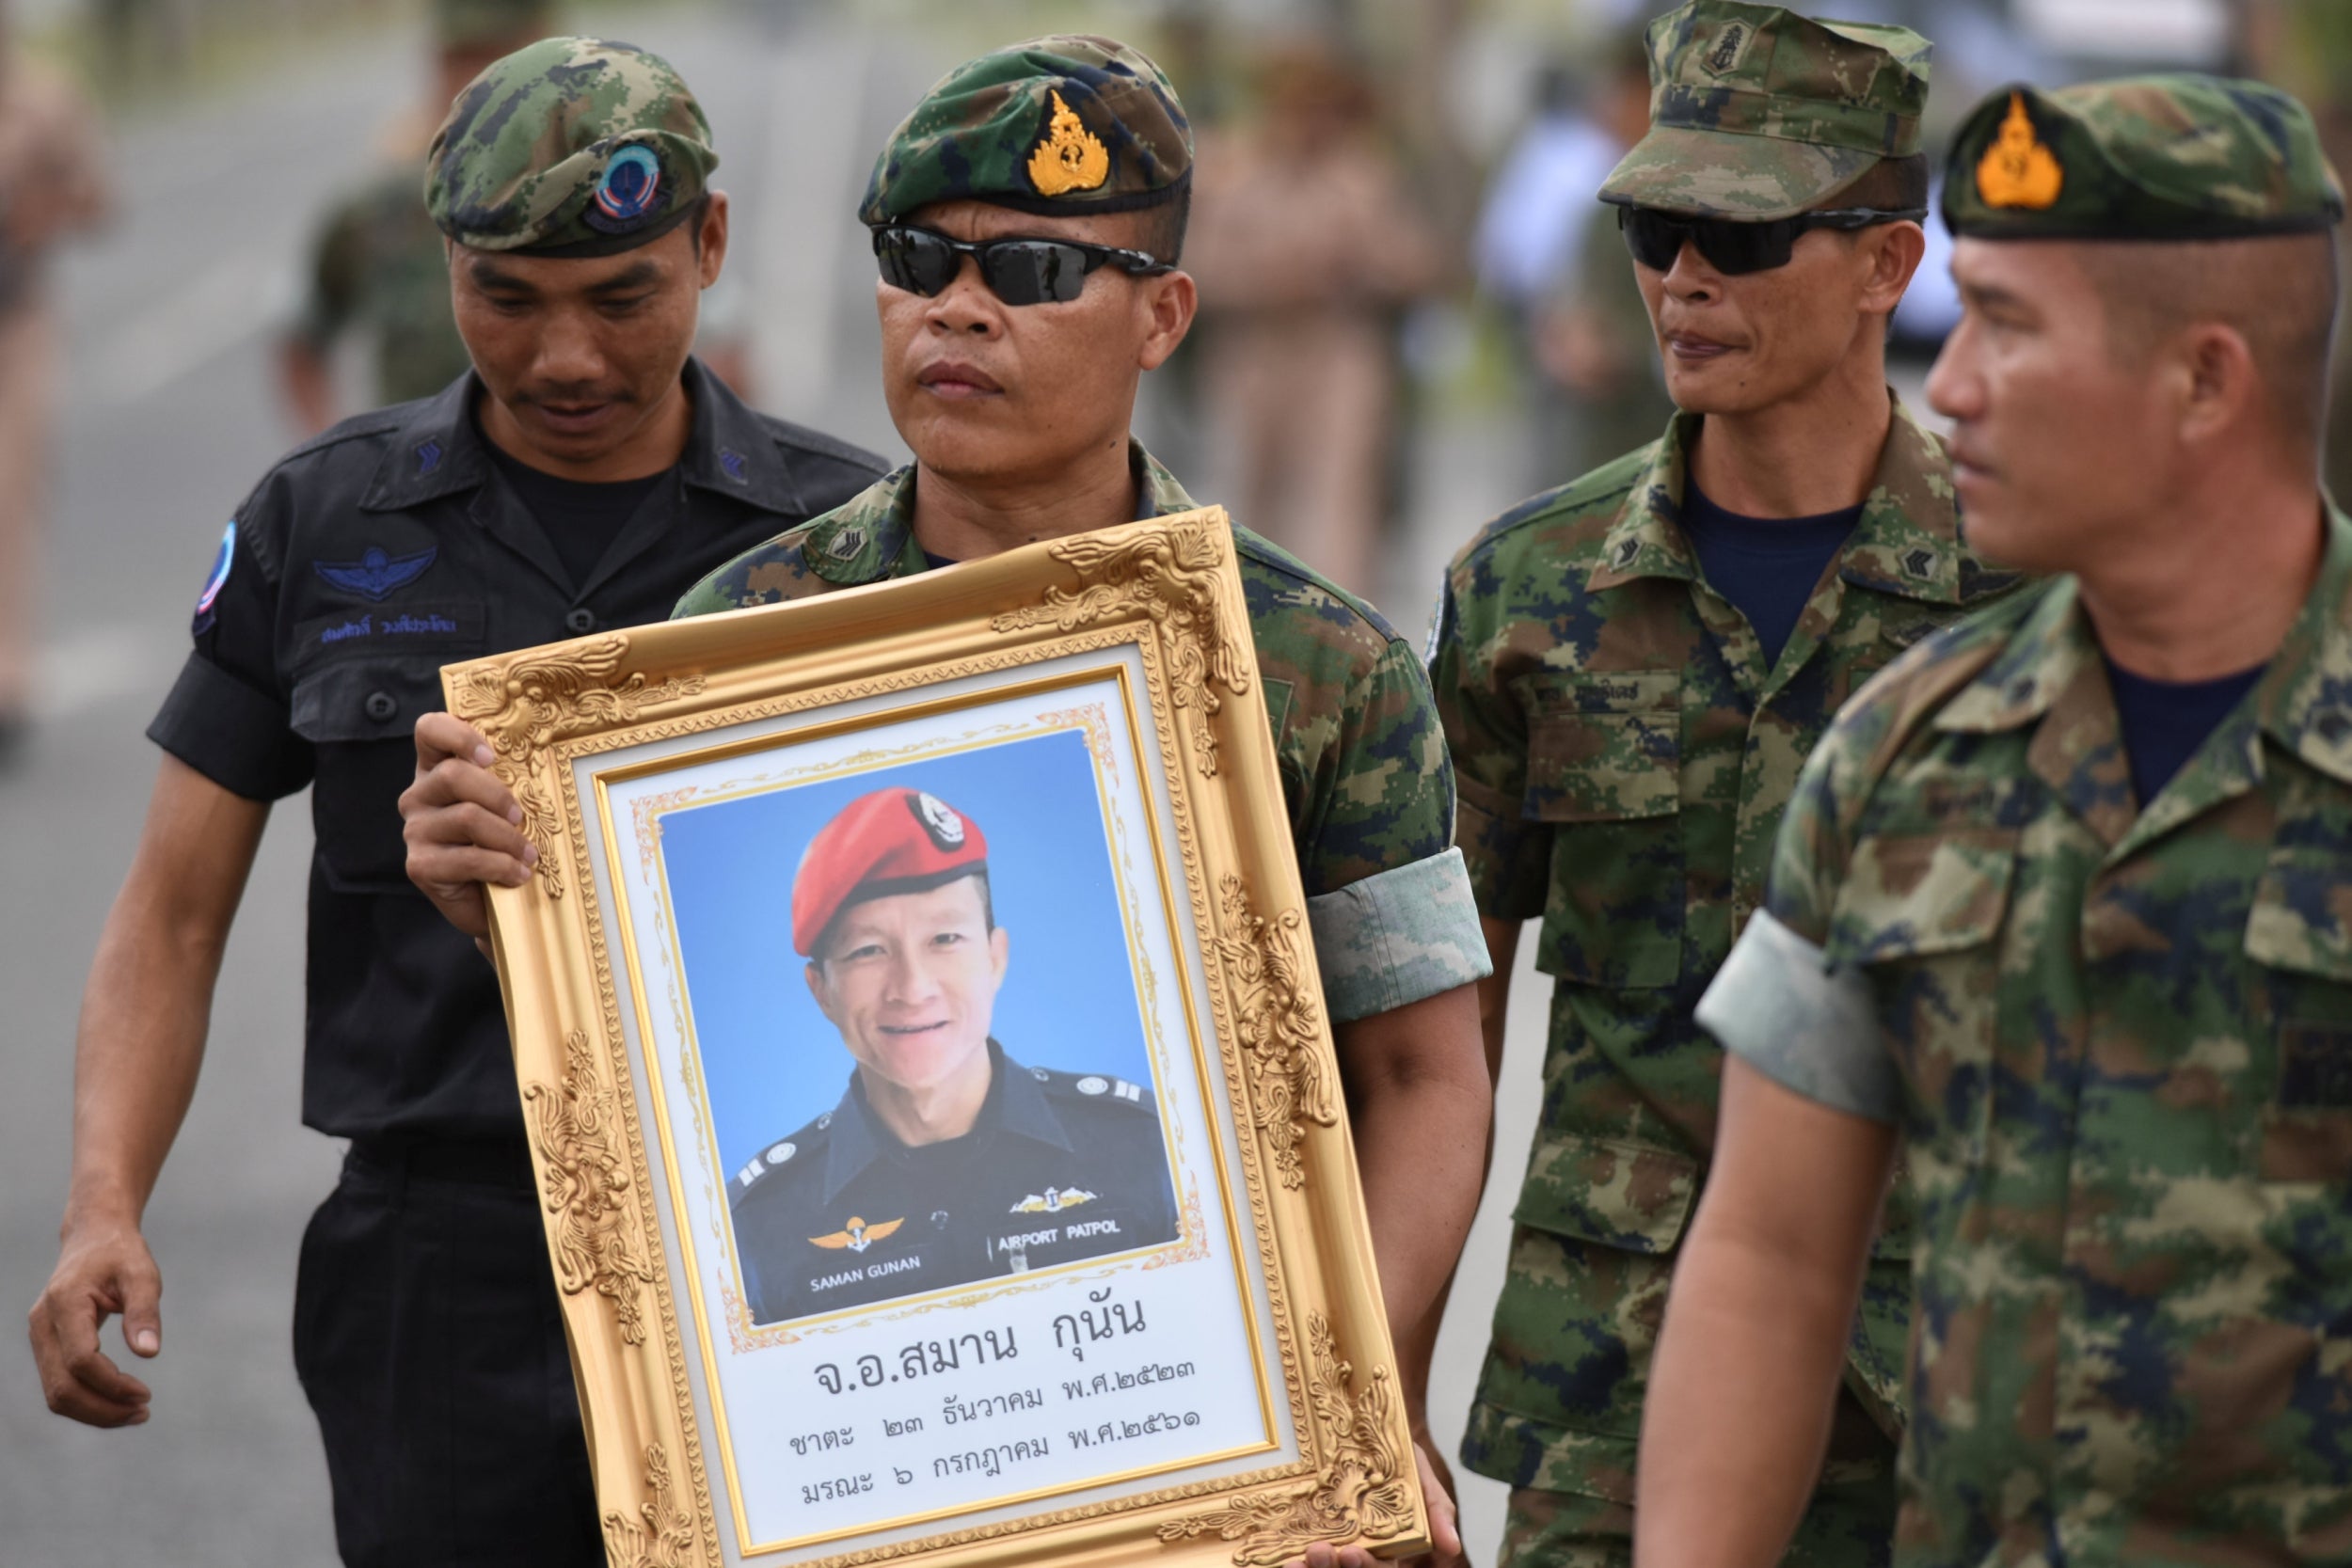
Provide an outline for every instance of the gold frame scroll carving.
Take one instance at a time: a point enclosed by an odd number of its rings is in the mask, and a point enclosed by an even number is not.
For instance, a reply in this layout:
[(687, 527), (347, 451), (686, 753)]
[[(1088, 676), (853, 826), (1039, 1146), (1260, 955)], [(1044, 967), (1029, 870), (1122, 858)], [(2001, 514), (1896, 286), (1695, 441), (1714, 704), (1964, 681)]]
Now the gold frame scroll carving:
[[(529, 885), (490, 890), (495, 948), (611, 1560), (618, 1568), (879, 1563), (1271, 1568), (1317, 1542), (1363, 1543), (1391, 1557), (1424, 1550), (1427, 1533), (1230, 526), (1216, 508), (1039, 545), (943, 572), (718, 616), (632, 628), (446, 667), (449, 706), (486, 735), (542, 859)], [(1105, 857), (1126, 947), (1153, 1081), (1115, 1089), (1160, 1104), (1178, 1240), (1052, 1268), (991, 1275), (880, 1302), (766, 1322), (755, 1313), (732, 1212), (742, 1154), (720, 1131), (739, 1103), (700, 1028), (681, 907), (689, 813), (782, 800), (809, 782), (888, 780), (910, 761), (980, 753), (1010, 769), (1051, 754), (1104, 805), (1104, 837), (1081, 820), (1071, 842)], [(844, 1084), (844, 1064), (777, 1052), (779, 1084)], [(842, 1275), (859, 1269), (880, 1214), (848, 1225)], [(774, 983), (802, 988), (801, 962), (777, 927)], [(795, 865), (758, 861), (748, 883), (787, 894)], [(1031, 976), (1053, 961), (1031, 942)]]

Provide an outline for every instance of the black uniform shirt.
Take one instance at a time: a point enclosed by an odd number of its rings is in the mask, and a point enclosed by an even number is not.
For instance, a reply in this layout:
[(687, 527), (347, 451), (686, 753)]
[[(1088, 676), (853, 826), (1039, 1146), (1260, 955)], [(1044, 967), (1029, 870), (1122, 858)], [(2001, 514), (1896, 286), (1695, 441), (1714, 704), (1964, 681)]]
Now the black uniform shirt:
[(789, 526), (830, 510), (870, 484), (883, 466), (867, 452), (755, 412), (691, 360), (684, 373), (695, 411), (683, 457), (576, 587), (546, 531), (495, 470), (469, 411), (480, 384), (470, 373), (436, 397), (350, 419), (281, 460), (244, 502), (195, 621), (195, 651), (148, 734), (168, 752), (235, 795), (269, 801), (310, 785), (316, 843), (310, 879), (303, 1119), (323, 1132), (353, 1138), (520, 1140), (523, 1128), (495, 972), (406, 879), (398, 798), (413, 776), (412, 727), (420, 713), (441, 707), (440, 664), (664, 618), (679, 594), (711, 569)]
[(971, 1132), (927, 1146), (906, 1147), (871, 1114), (857, 1071), (836, 1107), (769, 1148), (729, 1181), (729, 1198), (751, 1316), (755, 1323), (774, 1323), (1169, 1242), (1179, 1234), (1166, 1151), (1152, 1094), (1140, 1085), (1112, 1077), (1024, 1067), (991, 1040), (991, 1086)]

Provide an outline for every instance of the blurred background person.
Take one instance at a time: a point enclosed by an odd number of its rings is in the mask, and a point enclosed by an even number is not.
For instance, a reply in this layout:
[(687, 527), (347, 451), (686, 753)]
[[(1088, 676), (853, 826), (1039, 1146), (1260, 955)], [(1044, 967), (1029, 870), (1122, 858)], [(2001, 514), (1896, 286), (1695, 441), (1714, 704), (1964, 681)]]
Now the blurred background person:
[(303, 434), (322, 432), (344, 416), (335, 372), (338, 347), (356, 337), (365, 341), (374, 405), (397, 404), (436, 394), (470, 367), (454, 322), (443, 238), (428, 214), (421, 192), (425, 149), (456, 95), (491, 63), (553, 31), (557, 18), (553, 0), (432, 0), (435, 66), (422, 101), (387, 125), (381, 139), (382, 167), (328, 211), (310, 254), (306, 302), (279, 351), (282, 395)]
[(1329, 42), (1300, 37), (1270, 46), (1258, 62), (1255, 113), (1202, 151), (1185, 265), (1199, 280), (1206, 335), (1201, 377), (1227, 498), (1274, 541), (1358, 594), (1379, 592), (1377, 553), (1389, 512), (1389, 456), (1398, 397), (1397, 328), (1402, 312), (1441, 282), (1441, 252), (1382, 136), (1376, 100), (1363, 72)]
[(111, 201), (101, 125), (81, 93), (67, 79), (17, 48), (7, 0), (0, 0), (0, 766), (21, 751), (29, 722), (40, 575), (38, 546), (44, 524), (53, 404), (59, 374), (59, 344), (47, 279), (49, 259), (60, 243), (100, 225)]
[(1591, 96), (1590, 122), (1612, 162), (1573, 199), (1571, 259), (1558, 283), (1534, 309), (1526, 325), (1530, 352), (1541, 380), (1535, 407), (1553, 416), (1536, 425), (1530, 451), (1537, 488), (1560, 484), (1651, 440), (1675, 411), (1662, 379), (1655, 334), (1618, 228), (1617, 210), (1598, 201), (1598, 184), (1648, 129), (1650, 87), (1643, 28), (1622, 30), (1612, 42)]

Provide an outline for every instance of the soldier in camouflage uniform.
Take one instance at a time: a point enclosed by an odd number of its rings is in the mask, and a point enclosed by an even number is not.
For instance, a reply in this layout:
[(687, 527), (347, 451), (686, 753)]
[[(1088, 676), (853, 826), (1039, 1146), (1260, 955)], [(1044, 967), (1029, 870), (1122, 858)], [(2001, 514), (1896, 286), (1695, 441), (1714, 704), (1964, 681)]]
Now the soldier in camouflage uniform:
[(495, 972), (405, 876), (398, 800), (415, 773), (411, 725), (439, 708), (441, 664), (660, 618), (712, 566), (857, 493), (882, 469), (866, 453), (751, 411), (691, 356), (700, 296), (724, 263), (728, 213), (703, 110), (668, 63), (628, 45), (561, 37), (498, 61), (457, 98), (416, 193), (450, 245), (456, 316), (477, 367), (432, 397), (350, 419), (277, 463), (229, 519), (191, 622), (192, 654), (148, 734), (165, 750), (144, 832), (91, 969), (77, 1042), (73, 1168), (57, 1263), (28, 1324), (46, 1399), (56, 1413), (102, 1428), (147, 1422), (152, 1391), (106, 1354), (100, 1332), (117, 1313), (132, 1354), (163, 1354), (161, 1281), (141, 1217), (198, 1080), (219, 960), (274, 801), (308, 789), (312, 824), (302, 1109), (306, 1124), (349, 1144), (342, 1174), (303, 1237), (294, 1311), (294, 1366), (320, 1425), (341, 1554), (353, 1568), (586, 1568), (607, 1560)]
[(435, 0), (436, 84), (417, 117), (405, 118), (387, 134), (387, 160), (382, 171), (330, 209), (311, 250), (309, 297), (279, 352), (284, 397), (307, 435), (324, 430), (339, 419), (331, 358), (338, 344), (355, 331), (365, 334), (376, 404), (389, 404), (431, 396), (466, 372), (470, 363), (453, 315), (444, 237), (426, 211), (421, 194), (423, 152), (432, 129), (457, 93), (492, 62), (551, 31), (553, 0)]
[[(937, 568), (1039, 539), (1190, 509), (1197, 503), (1127, 433), (1139, 375), (1171, 353), (1192, 319), (1192, 280), (1175, 270), (1192, 165), (1188, 125), (1168, 79), (1141, 53), (1104, 39), (1056, 36), (981, 55), (945, 77), (898, 128), (879, 158), (860, 213), (877, 235), (886, 393), (915, 461), (829, 515), (787, 532), (710, 576), (679, 604), (681, 616), (787, 600)], [(1466, 879), (1451, 843), (1451, 773), (1424, 678), (1410, 649), (1373, 609), (1238, 525), (1234, 534), (1316, 947), (1351, 1109), (1384, 1291), (1418, 1423), (1437, 1300), (1474, 1210), (1486, 1113), (1471, 983), (1487, 972)], [(965, 255), (936, 248), (940, 235), (966, 244), (1016, 237), (1115, 249)], [(1441, 1551), (1454, 1551), (1448, 1503), (1436, 1500)]]
[(1699, 1011), (1730, 1052), (1718, 1157), (1669, 1305), (1643, 1451), (1642, 1552), (1652, 1562), (1771, 1562), (1805, 1485), (1879, 1193), (1902, 1138), (1913, 1206), (1915, 1313), (1898, 1560), (1904, 1563), (2342, 1563), (2352, 1558), (2352, 522), (2325, 502), (2317, 478), (2342, 192), (2297, 103), (2255, 83), (2175, 75), (1996, 93), (1962, 127), (1944, 190), (1965, 314), (1929, 383), (1951, 437), (1972, 537), (1992, 558), (2060, 576), (1915, 649), (1856, 699), (1807, 764), (1779, 834), (1769, 896)]
[[(1885, 388), (1883, 329), (1923, 250), (1925, 40), (1901, 28), (1815, 24), (1775, 7), (1698, 0), (1651, 25), (1655, 124), (1602, 187), (1620, 209), (1679, 414), (1661, 439), (1502, 515), (1454, 561), (1438, 613), (1431, 673), (1462, 793), (1457, 826), (1495, 959), (1485, 1013), (1498, 1068), (1506, 988), (1522, 921), (1542, 919), (1538, 966), (1555, 978), (1540, 1122), (1516, 1212), (1510, 1265), (1462, 1451), (1466, 1465), (1513, 1485), (1502, 1555), (1511, 1564), (1624, 1563), (1631, 1551), (1635, 1449), (1655, 1330), (1684, 1225), (1712, 1154), (1721, 1052), (1694, 1024), (1695, 1004), (1761, 900), (1772, 835), (1804, 757), (1848, 695), (1900, 651), (2007, 587), (1961, 544), (1947, 457)], [(1794, 1560), (1837, 1564), (1884, 1561), (1894, 1520), (1905, 1235), (1900, 1212), (1890, 1215), (1836, 1408), (1836, 1441)], [(1664, 230), (1662, 252), (1639, 231), (1645, 221)]]

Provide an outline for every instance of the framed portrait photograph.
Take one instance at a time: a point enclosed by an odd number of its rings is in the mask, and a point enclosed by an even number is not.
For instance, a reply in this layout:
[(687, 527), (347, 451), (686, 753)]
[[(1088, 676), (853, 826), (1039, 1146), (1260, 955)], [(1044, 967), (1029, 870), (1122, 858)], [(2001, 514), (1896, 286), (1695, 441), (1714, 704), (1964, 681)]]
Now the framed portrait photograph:
[(1426, 1534), (1230, 527), (1215, 509), (1135, 523), (898, 581), (448, 666), (450, 707), (488, 737), (542, 858), (528, 886), (491, 889), (494, 938), (612, 1561), (620, 1567), (885, 1560), (1282, 1563), (1318, 1541), (1415, 1553)]

